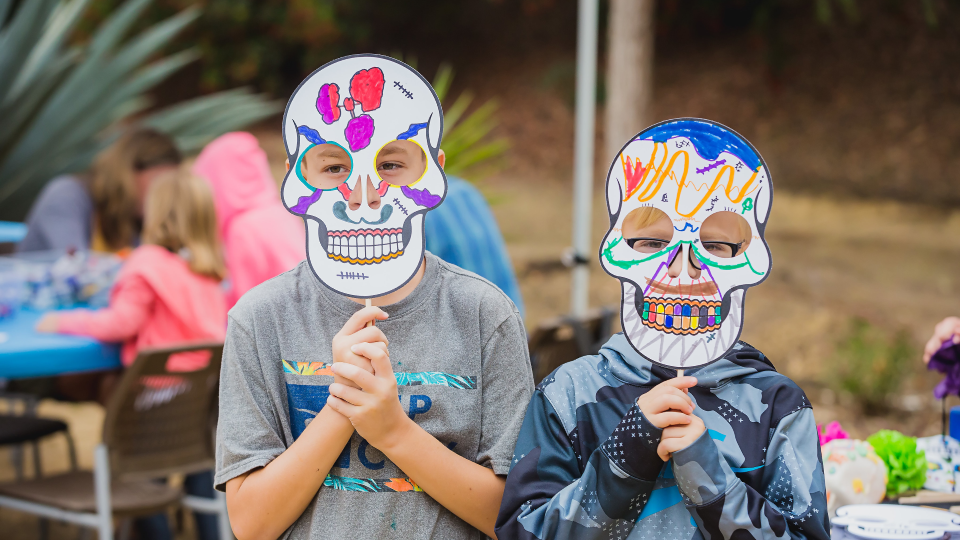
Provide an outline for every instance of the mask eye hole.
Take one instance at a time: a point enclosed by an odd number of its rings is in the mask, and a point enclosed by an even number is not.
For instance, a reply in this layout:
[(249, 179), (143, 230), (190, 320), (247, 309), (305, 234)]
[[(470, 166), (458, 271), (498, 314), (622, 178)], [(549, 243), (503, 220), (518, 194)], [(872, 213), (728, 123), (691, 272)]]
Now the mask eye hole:
[(635, 251), (646, 254), (655, 253), (664, 249), (672, 243), (674, 228), (671, 220), (663, 211), (653, 207), (641, 207), (633, 210), (625, 217), (622, 223), (622, 234), (628, 246)]
[(700, 250), (717, 258), (733, 258), (743, 253), (749, 247), (752, 237), (752, 232), (748, 223), (744, 217), (731, 211), (721, 211), (713, 214), (706, 219), (700, 228)]
[(426, 167), (426, 155), (422, 147), (416, 142), (409, 140), (394, 140), (382, 147), (378, 152), (376, 158), (376, 168), (377, 174), (381, 180), (395, 186), (408, 186), (414, 184), (423, 177)]
[(351, 155), (341, 146), (334, 143), (326, 143), (309, 147), (303, 154), (299, 161), (297, 172), (303, 182), (314, 189), (325, 190), (335, 189), (349, 179), (353, 165)]

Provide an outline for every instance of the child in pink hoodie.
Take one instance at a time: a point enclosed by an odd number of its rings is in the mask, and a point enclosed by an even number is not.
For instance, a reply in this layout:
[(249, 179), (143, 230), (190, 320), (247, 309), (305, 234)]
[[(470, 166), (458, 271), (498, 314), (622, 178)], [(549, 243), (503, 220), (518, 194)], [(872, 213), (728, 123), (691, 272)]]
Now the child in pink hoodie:
[(264, 281), (293, 268), (305, 258), (305, 233), (302, 221), (288, 212), (280, 201), (278, 187), (270, 171), (266, 155), (253, 135), (243, 132), (232, 132), (219, 137), (206, 146), (197, 158), (193, 168), (194, 173), (208, 181), (213, 191), (220, 235), (223, 240), (227, 271), (231, 286), (227, 293), (228, 307), (232, 307), (245, 292)]
[[(109, 307), (99, 310), (76, 310), (48, 314), (38, 322), (37, 330), (89, 336), (102, 341), (122, 342), (121, 361), (127, 367), (133, 362), (139, 350), (148, 347), (204, 340), (223, 341), (226, 328), (226, 305), (220, 282), (225, 273), (217, 232), (212, 195), (209, 188), (203, 181), (182, 172), (173, 172), (152, 182), (146, 197), (142, 245), (133, 251), (122, 268), (111, 293)], [(197, 352), (173, 355), (167, 366), (172, 371), (191, 371), (204, 367), (210, 358), (208, 354)]]

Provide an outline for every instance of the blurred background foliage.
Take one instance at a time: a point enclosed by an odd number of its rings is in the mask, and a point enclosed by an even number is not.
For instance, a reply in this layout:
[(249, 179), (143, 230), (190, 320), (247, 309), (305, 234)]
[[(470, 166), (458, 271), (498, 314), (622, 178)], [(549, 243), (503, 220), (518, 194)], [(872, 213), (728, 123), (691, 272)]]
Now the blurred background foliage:
[(87, 40), (71, 41), (74, 29), (88, 5), (88, 0), (28, 0), (15, 5), (9, 0), (0, 0), (0, 181), (0, 214), (6, 219), (23, 219), (31, 201), (48, 181), (57, 175), (85, 169), (95, 155), (120, 133), (120, 127), (132, 119), (172, 135), (184, 152), (193, 152), (215, 136), (242, 127), (277, 113), (281, 105), (242, 88), (204, 96), (147, 112), (153, 104), (148, 92), (163, 80), (198, 58), (198, 51), (189, 48), (164, 56), (160, 53), (173, 38), (199, 16), (198, 8), (188, 8), (131, 33), (131, 29), (151, 0), (127, 0), (94, 27)]
[[(303, 77), (327, 61), (348, 53), (401, 50), (420, 59), (420, 71), (440, 75), (454, 66), (468, 78), (446, 82), (444, 105), (449, 116), (460, 122), (448, 122), (448, 151), (460, 149), (460, 159), (449, 163), (459, 174), (471, 167), (476, 175), (508, 146), (504, 139), (492, 139), (502, 118), (496, 103), (473, 99), (468, 87), (481, 87), (482, 95), (498, 95), (496, 88), (468, 76), (482, 59), (542, 54), (546, 62), (541, 70), (529, 74), (540, 86), (558, 94), (572, 106), (575, 69), (572, 58), (576, 33), (576, 0), (408, 0), (401, 2), (374, 0), (155, 0), (145, 3), (128, 24), (127, 35), (136, 36), (175, 19), (178, 27), (140, 59), (139, 67), (165, 61), (169, 71), (111, 114), (125, 118), (222, 90), (246, 86), (284, 101)], [(959, 27), (955, 0), (729, 0), (657, 0), (656, 51), (658, 65), (668, 65), (676, 51), (695, 49), (707, 51), (728, 36), (750, 36), (752, 45), (737, 53), (762, 58), (765, 79), (774, 92), (791, 83), (790, 65), (809, 36), (793, 39), (809, 20), (819, 28), (817, 39), (839, 48), (848, 42), (837, 38), (868, 34), (867, 29), (894, 21), (912, 32), (949, 35)], [(63, 44), (63, 51), (87, 51), (102, 28), (127, 2), (123, 0), (85, 0)], [(196, 123), (189, 120), (212, 110), (215, 100), (192, 105), (166, 120), (168, 129), (189, 129)], [(0, 5), (11, 14), (50, 0), (0, 0)], [(199, 145), (213, 128), (207, 126), (194, 133), (179, 136), (184, 144)], [(27, 205), (30, 189), (18, 191), (17, 207)], [(606, 32), (606, 3), (601, 1), (601, 37)], [(90, 148), (78, 153), (72, 168), (88, 159)], [(243, 100), (252, 96), (235, 90), (224, 99)], [(598, 103), (604, 102), (603, 74), (598, 79)], [(0, 213), (9, 218), (10, 205), (0, 200)], [(237, 125), (253, 121), (249, 111)], [(904, 191), (894, 185), (889, 193)], [(600, 39), (601, 55), (606, 41)]]
[(900, 397), (907, 376), (916, 371), (917, 344), (912, 341), (908, 332), (904, 329), (890, 333), (861, 318), (852, 318), (846, 332), (837, 345), (831, 364), (835, 369), (827, 374), (827, 384), (837, 391), (851, 395), (860, 413), (872, 416), (884, 415), (896, 408), (895, 398)]
[[(377, 0), (156, 0), (137, 24), (147, 26), (194, 5), (203, 9), (198, 22), (174, 40), (171, 47), (199, 47), (201, 60), (189, 73), (193, 80), (191, 91), (205, 92), (247, 84), (281, 97), (287, 95), (308, 73), (335, 57), (362, 51), (404, 50), (412, 52), (433, 68), (446, 59), (456, 66), (488, 51), (535, 47), (550, 44), (573, 50), (576, 31), (576, 0), (407, 0), (403, 2), (384, 2)], [(930, 31), (939, 30), (945, 15), (956, 8), (950, 0), (875, 0), (868, 11), (861, 8), (859, 0), (659, 0), (657, 6), (657, 43), (689, 42), (724, 34), (748, 32), (753, 34), (774, 83), (792, 56), (786, 38), (799, 17), (814, 18), (828, 33), (871, 23), (870, 15), (882, 11), (895, 13), (907, 23), (920, 19)], [(82, 40), (120, 4), (122, 0), (92, 0), (76, 35)], [(566, 93), (574, 77), (562, 66), (554, 68), (545, 84)], [(606, 4), (601, 2), (601, 36), (605, 32)]]
[[(444, 131), (442, 144), (446, 160), (444, 170), (447, 174), (455, 176), (465, 176), (468, 172), (481, 176), (498, 165), (499, 159), (508, 148), (509, 144), (505, 137), (489, 137), (498, 125), (496, 114), (498, 110), (498, 100), (491, 99), (467, 113), (474, 98), (473, 93), (468, 90), (461, 92), (455, 99), (449, 96), (450, 87), (454, 79), (454, 71), (450, 63), (441, 63), (430, 82), (441, 102), (444, 112)], [(415, 56), (404, 57), (402, 53), (392, 52), (389, 56), (404, 62), (417, 70), (417, 60)]]
[[(532, 39), (550, 34), (560, 37), (562, 30), (576, 24), (568, 9), (576, 0), (462, 0), (455, 2), (431, 0), (409, 0), (402, 2), (385, 2), (377, 0), (157, 0), (138, 24), (148, 25), (192, 6), (199, 6), (203, 13), (195, 26), (180, 36), (174, 46), (199, 46), (202, 58), (195, 76), (200, 91), (210, 91), (227, 87), (250, 84), (276, 95), (288, 95), (305, 76), (325, 62), (346, 54), (395, 50), (414, 51), (426, 65), (435, 68), (445, 59), (441, 56), (450, 50), (460, 60), (478, 52), (487, 44), (499, 41), (505, 44), (513, 43), (527, 21), (536, 16), (539, 27), (521, 40)], [(80, 29), (80, 40), (85, 29), (92, 29), (120, 4), (122, 0), (93, 0)]]

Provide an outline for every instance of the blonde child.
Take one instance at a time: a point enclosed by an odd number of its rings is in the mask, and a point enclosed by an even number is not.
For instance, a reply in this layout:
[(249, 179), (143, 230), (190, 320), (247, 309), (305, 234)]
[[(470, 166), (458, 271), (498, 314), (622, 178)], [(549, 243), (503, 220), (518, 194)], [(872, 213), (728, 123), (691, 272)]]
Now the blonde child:
[[(123, 342), (121, 359), (124, 366), (130, 366), (141, 348), (204, 340), (224, 340), (226, 328), (226, 303), (220, 284), (225, 272), (218, 234), (212, 194), (205, 182), (181, 171), (167, 173), (153, 181), (146, 194), (142, 245), (133, 250), (121, 271), (111, 293), (109, 307), (97, 311), (81, 310), (48, 314), (38, 322), (37, 330), (90, 336), (102, 341)], [(165, 515), (137, 519), (135, 524), (141, 539), (170, 539), (172, 535)], [(197, 352), (171, 356), (167, 368), (172, 371), (191, 371), (205, 367), (210, 358), (208, 354)], [(212, 471), (187, 475), (187, 493), (212, 497)], [(210, 516), (196, 516), (201, 540), (217, 538), (216, 520)], [(107, 399), (117, 375), (110, 374), (100, 380), (100, 402)]]
[[(224, 340), (226, 325), (226, 306), (220, 283), (225, 273), (217, 232), (215, 212), (210, 188), (201, 180), (179, 171), (167, 173), (153, 182), (146, 195), (143, 244), (132, 252), (121, 271), (111, 293), (109, 307), (98, 310), (75, 310), (48, 314), (37, 323), (37, 331), (90, 336), (101, 341), (122, 342), (121, 360), (124, 366), (130, 366), (141, 348), (202, 340)], [(208, 360), (202, 353), (187, 353), (171, 357), (169, 367), (173, 371), (189, 371), (202, 368)]]

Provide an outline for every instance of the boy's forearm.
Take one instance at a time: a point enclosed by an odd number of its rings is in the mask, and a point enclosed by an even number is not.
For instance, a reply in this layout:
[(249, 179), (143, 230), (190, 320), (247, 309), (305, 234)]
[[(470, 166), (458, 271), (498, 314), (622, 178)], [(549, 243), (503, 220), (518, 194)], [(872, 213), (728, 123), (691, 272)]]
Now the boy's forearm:
[[(747, 531), (760, 538), (779, 537), (787, 530), (792, 538), (795, 533), (809, 539), (829, 540), (829, 530), (825, 495), (817, 498), (805, 492), (809, 486), (798, 486), (794, 483), (813, 483), (812, 479), (794, 475), (786, 488), (792, 497), (803, 497), (808, 499), (807, 506), (797, 513), (793, 508), (781, 508), (738, 478), (711, 439), (709, 433), (705, 433), (687, 448), (673, 454), (673, 471), (686, 505), (698, 526), (705, 534), (718, 530), (722, 523)], [(768, 462), (776, 462), (776, 457), (767, 456)], [(823, 474), (815, 470), (814, 474)]]
[(314, 499), (329, 472), (353, 434), (353, 427), (347, 419), (329, 407), (324, 407), (289, 448), (266, 466), (227, 483), (227, 499), (231, 524), (239, 540), (248, 540), (265, 538), (274, 539), (295, 522)]
[(505, 481), (491, 470), (459, 455), (449, 449), (411, 420), (399, 431), (395, 441), (380, 450), (426, 493), (447, 509), (491, 538), (496, 538), (494, 527), (503, 494)]

